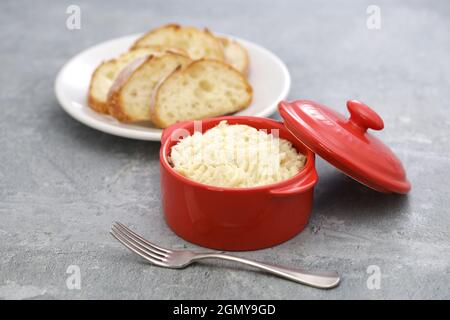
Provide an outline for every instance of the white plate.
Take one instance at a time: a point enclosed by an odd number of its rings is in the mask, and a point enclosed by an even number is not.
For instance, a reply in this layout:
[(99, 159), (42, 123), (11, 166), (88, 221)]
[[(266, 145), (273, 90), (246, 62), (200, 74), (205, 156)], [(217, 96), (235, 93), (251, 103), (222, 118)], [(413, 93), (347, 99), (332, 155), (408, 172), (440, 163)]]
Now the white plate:
[[(57, 76), (55, 84), (55, 91), (58, 101), (66, 112), (79, 121), (91, 127), (110, 134), (134, 139), (158, 141), (161, 137), (162, 129), (134, 124), (124, 124), (109, 116), (97, 113), (87, 106), (87, 94), (91, 76), (96, 67), (103, 61), (115, 57), (128, 50), (131, 45), (140, 35), (130, 35), (101, 43), (81, 52), (64, 65)], [(237, 115), (244, 115), (266, 117), (275, 112), (279, 101), (286, 98), (289, 91), (291, 82), (289, 73), (284, 63), (276, 56), (265, 48), (245, 40), (229, 36), (240, 42), (248, 51), (250, 62), (249, 81), (253, 87), (254, 93), (252, 104), (244, 110), (234, 114)]]

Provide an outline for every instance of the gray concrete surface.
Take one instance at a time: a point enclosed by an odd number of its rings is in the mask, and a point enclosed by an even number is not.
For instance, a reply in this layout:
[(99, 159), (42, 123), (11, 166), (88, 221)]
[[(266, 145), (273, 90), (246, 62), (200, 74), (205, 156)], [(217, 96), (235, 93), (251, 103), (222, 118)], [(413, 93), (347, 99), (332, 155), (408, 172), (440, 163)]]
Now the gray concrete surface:
[[(169, 298), (343, 299), (450, 298), (450, 183), (450, 110), (448, 94), (450, 86), (450, 3), (446, 1), (216, 1), (108, 1), (75, 1), (4, 1), (0, 3), (0, 226), (0, 298), (54, 299)], [(89, 46), (108, 39), (146, 30), (168, 21), (209, 27), (215, 31), (233, 34), (256, 42), (279, 54), (290, 70), (293, 82), (290, 98), (314, 99), (344, 112), (347, 98), (362, 99), (377, 110), (385, 120), (385, 131), (376, 134), (393, 148), (404, 163), (414, 188), (407, 197), (379, 194), (351, 180), (320, 159), (317, 164), (320, 178), (316, 191), (313, 214), (307, 229), (289, 242), (270, 249), (238, 254), (247, 257), (311, 269), (336, 269), (343, 275), (342, 283), (337, 289), (326, 291), (313, 289), (226, 263), (202, 263), (181, 271), (167, 270), (147, 265), (111, 238), (107, 233), (112, 221), (119, 220), (134, 227), (149, 238), (169, 247), (195, 247), (175, 236), (165, 224), (160, 205), (158, 143), (135, 141), (114, 137), (86, 127), (66, 115), (55, 99), (53, 85), (57, 72), (70, 57)], [(69, 4), (78, 4), (82, 11), (81, 30), (68, 31), (65, 26), (66, 9)], [(366, 9), (372, 3), (381, 8), (381, 30), (368, 30)], [(81, 290), (69, 290), (66, 285), (67, 269), (71, 265), (80, 266)], [(382, 271), (379, 290), (369, 290), (367, 268), (373, 264)]]

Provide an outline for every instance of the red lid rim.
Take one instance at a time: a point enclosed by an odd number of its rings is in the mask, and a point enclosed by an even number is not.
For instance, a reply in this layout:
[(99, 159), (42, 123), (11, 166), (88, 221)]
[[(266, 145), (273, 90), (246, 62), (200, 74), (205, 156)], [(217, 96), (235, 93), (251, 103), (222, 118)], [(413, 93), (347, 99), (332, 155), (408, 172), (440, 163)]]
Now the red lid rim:
[[(377, 175), (367, 170), (364, 170), (365, 166), (364, 164), (357, 164), (353, 163), (354, 168), (350, 168), (344, 164), (349, 163), (348, 157), (340, 151), (333, 150), (333, 157), (329, 157), (326, 148), (320, 143), (316, 136), (313, 136), (315, 141), (307, 143), (308, 138), (303, 139), (299, 139), (306, 147), (318, 155), (338, 169), (346, 175), (372, 189), (382, 192), (393, 192), (402, 194), (406, 194), (411, 189), (411, 185), (409, 181), (401, 182), (394, 182), (386, 178), (381, 175)], [(376, 183), (368, 182), (364, 176), (367, 176)], [(287, 125), (286, 127), (296, 138), (297, 136)], [(316, 146), (312, 148), (309, 146), (311, 145)]]
[[(291, 114), (288, 110), (289, 102), (280, 102), (279, 112), (284, 120), (285, 118), (285, 125), (288, 130), (309, 149), (349, 177), (370, 188), (380, 192), (386, 193), (395, 192), (393, 193), (406, 194), (411, 190), (411, 185), (405, 174), (404, 181), (393, 180), (381, 173), (375, 172), (363, 163), (358, 163), (351, 160), (342, 150), (336, 149), (331, 150), (327, 148), (327, 144), (328, 138), (321, 136), (304, 121), (297, 113)], [(294, 127), (297, 123), (300, 127), (308, 129), (306, 134), (301, 130), (293, 130), (290, 128), (292, 119), (295, 121)], [(315, 102), (307, 100), (298, 100), (294, 102), (317, 105)]]

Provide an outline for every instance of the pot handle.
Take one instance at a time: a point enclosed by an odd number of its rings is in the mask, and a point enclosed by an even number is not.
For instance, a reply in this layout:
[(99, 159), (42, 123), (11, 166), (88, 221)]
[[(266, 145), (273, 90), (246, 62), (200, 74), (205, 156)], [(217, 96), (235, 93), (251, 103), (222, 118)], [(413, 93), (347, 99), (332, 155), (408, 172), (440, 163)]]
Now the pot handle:
[(189, 121), (184, 121), (172, 125), (164, 129), (162, 133), (161, 140), (161, 144), (165, 143), (167, 139), (171, 138), (179, 140), (182, 136), (183, 137), (190, 135), (190, 133), (187, 129), (181, 128)]
[(318, 176), (316, 171), (314, 168), (310, 173), (305, 175), (302, 179), (290, 185), (272, 190), (270, 190), (270, 194), (278, 196), (289, 195), (290, 195), (303, 192), (311, 188), (316, 184), (318, 180)]

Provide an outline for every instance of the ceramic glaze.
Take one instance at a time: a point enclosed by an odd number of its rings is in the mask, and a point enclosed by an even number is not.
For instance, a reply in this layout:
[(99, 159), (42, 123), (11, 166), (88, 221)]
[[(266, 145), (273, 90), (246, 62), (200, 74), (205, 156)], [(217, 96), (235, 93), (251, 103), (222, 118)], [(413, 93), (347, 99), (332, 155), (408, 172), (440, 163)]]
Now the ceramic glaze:
[(178, 142), (177, 137), (184, 134), (192, 134), (194, 130), (194, 121), (181, 123), (168, 128), (163, 133), (160, 154), (162, 202), (166, 221), (173, 231), (186, 240), (205, 247), (222, 250), (254, 250), (273, 246), (283, 242), (297, 235), (307, 224), (312, 207), (314, 186), (318, 179), (315, 167), (315, 158), (313, 153), (308, 149), (286, 129), (282, 123), (267, 118), (251, 117), (234, 117), (230, 116), (203, 120), (199, 129), (203, 132), (217, 125), (220, 121), (225, 120), (230, 124), (244, 124), (258, 129), (279, 130), (279, 136), (284, 139), (289, 140), (297, 150), (306, 156), (306, 162), (304, 167), (298, 174), (291, 178), (275, 184), (245, 188), (227, 188), (204, 185), (186, 178), (175, 171), (168, 160), (172, 146)]

